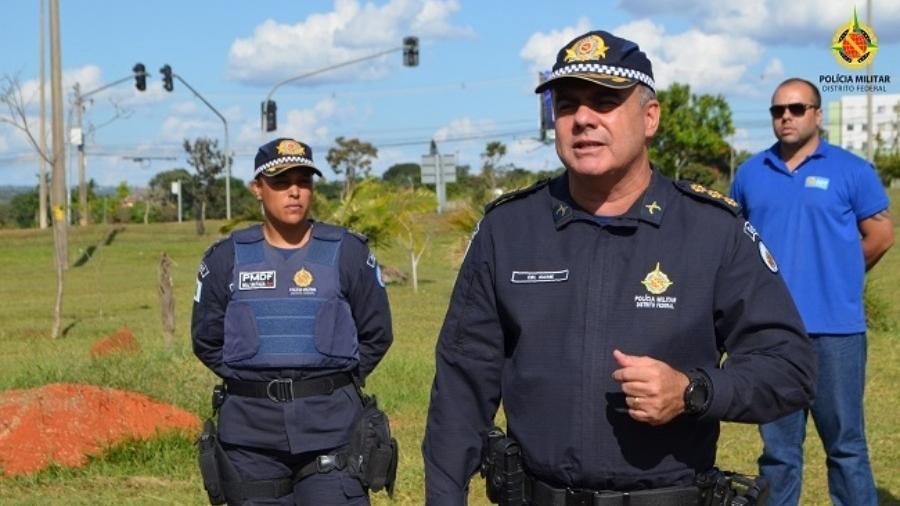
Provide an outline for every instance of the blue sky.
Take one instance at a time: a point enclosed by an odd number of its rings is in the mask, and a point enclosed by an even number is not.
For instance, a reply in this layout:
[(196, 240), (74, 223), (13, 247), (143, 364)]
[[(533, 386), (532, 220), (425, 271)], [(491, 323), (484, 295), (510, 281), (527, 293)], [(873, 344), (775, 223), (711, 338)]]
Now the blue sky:
[[(114, 1), (60, 0), (62, 56), (68, 111), (74, 81), (88, 91), (131, 74), (132, 65), (142, 61), (150, 73), (147, 92), (138, 93), (130, 81), (95, 95), (86, 110), (88, 175), (103, 185), (144, 185), (156, 172), (185, 165), (182, 139), (209, 136), (224, 141), (223, 122), (176, 80), (174, 92), (163, 92), (158, 70), (166, 62), (227, 118), (234, 159), (233, 176), (247, 180), (258, 145), (276, 136), (293, 136), (311, 145), (327, 179), (335, 178), (324, 159), (336, 136), (358, 137), (380, 147), (373, 171), (378, 174), (397, 162), (419, 162), (433, 137), (442, 152), (457, 152), (460, 163), (480, 167), (480, 153), (488, 141), (499, 140), (508, 145), (507, 161), (536, 171), (560, 166), (553, 147), (538, 143), (538, 99), (533, 93), (538, 69), (549, 68), (559, 47), (576, 35), (591, 29), (603, 29), (634, 39), (650, 55), (659, 87), (676, 82), (690, 83), (693, 92), (723, 94), (733, 108), (737, 147), (755, 151), (773, 142), (766, 110), (773, 87), (785, 77), (798, 76), (818, 82), (820, 75), (849, 73), (837, 64), (829, 49), (836, 28), (850, 19), (855, 3), (843, 0), (636, 0), (545, 2), (448, 0), (224, 1)], [(4, 2), (0, 24), (0, 75), (17, 76), (30, 103), (30, 120), (36, 126), (37, 102), (39, 1)], [(280, 87), (272, 97), (278, 102), (279, 130), (265, 135), (260, 132), (259, 106), (271, 87), (280, 80), (399, 46), (407, 34), (421, 38), (420, 66), (403, 68), (399, 52)], [(881, 45), (872, 70), (900, 81), (900, 7), (900, 1), (874, 0), (871, 24)], [(37, 158), (21, 134), (0, 124), (0, 184), (34, 185), (37, 180)], [(175, 157), (138, 163), (124, 157)], [(886, 92), (900, 94), (900, 84), (892, 81)], [(69, 157), (66, 170), (74, 174), (74, 158)], [(861, 20), (865, 15), (865, 1), (858, 4)], [(840, 97), (825, 92), (825, 101)]]

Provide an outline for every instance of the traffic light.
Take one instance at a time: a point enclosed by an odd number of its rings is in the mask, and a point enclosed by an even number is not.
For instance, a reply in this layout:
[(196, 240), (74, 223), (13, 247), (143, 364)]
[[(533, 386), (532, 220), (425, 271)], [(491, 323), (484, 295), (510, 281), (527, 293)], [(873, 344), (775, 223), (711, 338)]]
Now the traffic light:
[(133, 71), (135, 79), (135, 86), (137, 90), (142, 91), (146, 91), (146, 74), (145, 67), (142, 63), (138, 63), (133, 67)]
[(169, 92), (173, 91), (173, 77), (172, 70), (170, 65), (166, 64), (159, 70), (163, 77), (163, 88)]
[(277, 120), (276, 111), (277, 109), (276, 102), (272, 100), (268, 100), (263, 102), (262, 106), (265, 123), (265, 131), (269, 132), (277, 130)]
[(403, 63), (405, 66), (412, 67), (418, 66), (419, 62), (419, 41), (417, 37), (412, 36), (403, 38)]

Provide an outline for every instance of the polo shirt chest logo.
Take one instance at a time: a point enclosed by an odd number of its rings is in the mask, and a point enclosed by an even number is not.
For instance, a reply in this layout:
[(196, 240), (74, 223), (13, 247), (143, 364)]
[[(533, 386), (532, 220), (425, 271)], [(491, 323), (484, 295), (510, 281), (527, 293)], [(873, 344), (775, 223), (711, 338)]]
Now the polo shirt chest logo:
[(805, 187), (810, 188), (814, 188), (823, 190), (827, 190), (831, 179), (817, 176), (807, 176), (804, 183)]
[(648, 293), (638, 294), (634, 295), (635, 308), (641, 309), (674, 310), (678, 297), (663, 295), (674, 283), (669, 278), (661, 269), (660, 262), (657, 262), (655, 268), (648, 273), (641, 282)]

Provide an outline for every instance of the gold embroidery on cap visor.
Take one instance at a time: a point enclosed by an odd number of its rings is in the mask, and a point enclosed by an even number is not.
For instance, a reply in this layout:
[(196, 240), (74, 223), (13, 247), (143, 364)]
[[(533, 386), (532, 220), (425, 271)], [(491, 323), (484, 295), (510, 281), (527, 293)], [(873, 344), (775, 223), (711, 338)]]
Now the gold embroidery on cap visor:
[(625, 77), (598, 73), (594, 73), (573, 72), (558, 77), (569, 77), (584, 80), (607, 87), (617, 89), (621, 89), (630, 88), (639, 82), (636, 80)]
[(566, 49), (565, 63), (569, 63), (575, 61), (587, 61), (605, 59), (609, 48), (605, 45), (605, 41), (598, 35), (591, 35), (576, 41), (573, 45)]
[(268, 167), (261, 172), (267, 176), (272, 176), (277, 174), (285, 170), (290, 168), (301, 167), (307, 167), (315, 171), (311, 166), (300, 163), (294, 162), (285, 162)]
[(282, 140), (275, 149), (279, 155), (290, 155), (305, 156), (306, 151), (303, 145), (296, 141), (292, 140)]

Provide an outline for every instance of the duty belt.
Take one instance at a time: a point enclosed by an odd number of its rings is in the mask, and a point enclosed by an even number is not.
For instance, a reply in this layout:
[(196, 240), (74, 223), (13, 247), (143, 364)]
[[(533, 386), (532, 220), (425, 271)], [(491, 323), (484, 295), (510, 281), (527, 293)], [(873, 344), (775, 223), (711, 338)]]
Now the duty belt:
[(251, 381), (231, 379), (225, 379), (226, 394), (249, 397), (266, 398), (278, 403), (289, 402), (293, 399), (317, 395), (325, 395), (330, 394), (335, 390), (352, 383), (351, 373), (342, 372), (324, 376), (300, 380), (295, 380), (291, 378), (278, 378), (268, 381)]
[(701, 494), (699, 488), (695, 486), (673, 487), (627, 492), (582, 490), (567, 488), (556, 488), (529, 476), (525, 477), (525, 495), (528, 499), (530, 504), (536, 506), (697, 506), (701, 504)]

